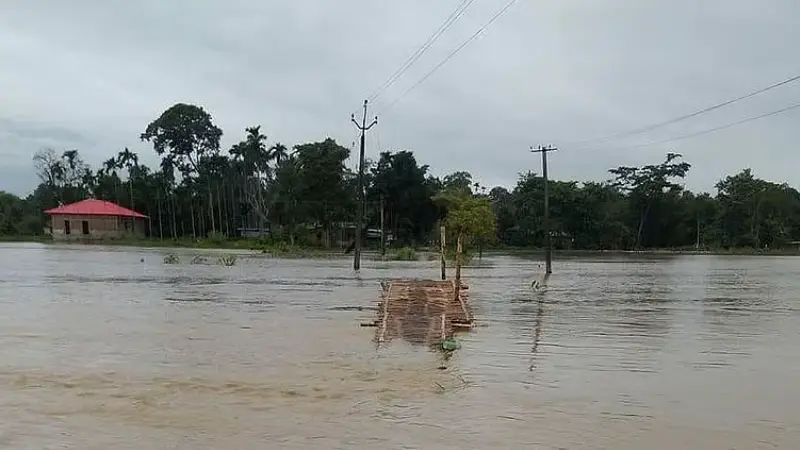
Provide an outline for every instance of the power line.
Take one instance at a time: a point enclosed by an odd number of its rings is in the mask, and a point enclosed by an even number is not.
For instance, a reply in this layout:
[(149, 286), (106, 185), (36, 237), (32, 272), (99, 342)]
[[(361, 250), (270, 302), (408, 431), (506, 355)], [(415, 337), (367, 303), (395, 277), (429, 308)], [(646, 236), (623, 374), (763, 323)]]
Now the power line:
[(475, 0), (463, 0), (456, 8), (423, 44), (408, 58), (401, 65), (379, 88), (368, 97), (368, 101), (373, 101), (387, 89), (409, 69), (438, 39), (441, 35), (461, 17), (466, 10)]
[(787, 107), (756, 116), (750, 117), (734, 122), (708, 129), (658, 141), (626, 147), (624, 148), (639, 148), (654, 145), (658, 145), (676, 141), (683, 140), (711, 133), (743, 124), (749, 122), (776, 115), (796, 109), (800, 107), (800, 102)]
[(421, 84), (466, 46), (473, 41), (494, 22), (499, 18), (518, 1), (516, 0), (510, 0), (507, 4), (496, 13), (482, 26), (473, 34), (452, 51), (441, 61), (397, 98), (387, 105), (384, 112), (390, 109), (410, 92)]
[(614, 134), (598, 138), (595, 138), (572, 142), (571, 145), (577, 145), (589, 143), (597, 143), (632, 136), (701, 115), (760, 94), (795, 81), (800, 80), (800, 75), (796, 75), (789, 78), (732, 99), (727, 100), (705, 108), (661, 122), (656, 123), (627, 131)]

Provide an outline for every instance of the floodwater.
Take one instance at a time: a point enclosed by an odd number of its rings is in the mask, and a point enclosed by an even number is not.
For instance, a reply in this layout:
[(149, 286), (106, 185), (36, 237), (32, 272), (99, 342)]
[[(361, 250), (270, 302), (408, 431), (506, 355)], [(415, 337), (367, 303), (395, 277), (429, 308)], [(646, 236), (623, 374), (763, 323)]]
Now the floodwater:
[(800, 257), (651, 256), (590, 256), (557, 260), (547, 288), (534, 291), (529, 284), (541, 270), (535, 257), (491, 256), (464, 271), (478, 328), (458, 338), (463, 346), (448, 359), (429, 348), (397, 339), (377, 349), (373, 329), (358, 326), (374, 318), (381, 280), (390, 277), (436, 277), (436, 263), (367, 262), (357, 277), (346, 259), (292, 260), (242, 255), (234, 267), (188, 263), (197, 252), (180, 250), (182, 264), (164, 265), (163, 250), (19, 244), (0, 244), (0, 449), (333, 449), (337, 448), (426, 449), (540, 448), (545, 449), (800, 449)]

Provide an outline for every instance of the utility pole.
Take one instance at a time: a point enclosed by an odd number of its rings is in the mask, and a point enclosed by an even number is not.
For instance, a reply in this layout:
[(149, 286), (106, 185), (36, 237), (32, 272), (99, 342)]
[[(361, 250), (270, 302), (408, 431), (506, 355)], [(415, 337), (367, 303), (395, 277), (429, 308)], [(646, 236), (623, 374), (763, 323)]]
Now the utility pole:
[(358, 172), (358, 200), (357, 221), (355, 235), (354, 264), (354, 270), (360, 270), (361, 247), (361, 234), (363, 226), (363, 220), (365, 205), (363, 179), (365, 144), (365, 132), (377, 124), (377, 115), (369, 126), (366, 125), (367, 107), (368, 101), (364, 100), (363, 107), (364, 111), (361, 125), (357, 122), (353, 114), (351, 114), (351, 120), (361, 132), (360, 141), (360, 150)]
[(380, 195), (380, 224), (381, 232), (380, 236), (381, 240), (381, 255), (385, 257), (386, 251), (385, 226), (384, 220), (385, 218), (384, 201), (384, 196), (382, 192)]
[(542, 153), (542, 169), (544, 185), (544, 226), (546, 237), (545, 262), (546, 262), (546, 275), (552, 274), (552, 240), (549, 216), (549, 199), (548, 180), (547, 157), (547, 153), (558, 150), (556, 147), (550, 146), (540, 146), (535, 149), (531, 146), (531, 153)]

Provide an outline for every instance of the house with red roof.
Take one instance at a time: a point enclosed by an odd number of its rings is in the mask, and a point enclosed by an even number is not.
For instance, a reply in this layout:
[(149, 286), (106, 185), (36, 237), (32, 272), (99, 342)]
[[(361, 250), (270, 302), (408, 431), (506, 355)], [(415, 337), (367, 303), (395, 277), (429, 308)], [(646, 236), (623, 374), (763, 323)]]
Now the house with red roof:
[(50, 218), (49, 230), (54, 240), (112, 239), (131, 236), (144, 237), (147, 229), (146, 224), (148, 216), (108, 201), (96, 199), (88, 199), (64, 205), (44, 211)]

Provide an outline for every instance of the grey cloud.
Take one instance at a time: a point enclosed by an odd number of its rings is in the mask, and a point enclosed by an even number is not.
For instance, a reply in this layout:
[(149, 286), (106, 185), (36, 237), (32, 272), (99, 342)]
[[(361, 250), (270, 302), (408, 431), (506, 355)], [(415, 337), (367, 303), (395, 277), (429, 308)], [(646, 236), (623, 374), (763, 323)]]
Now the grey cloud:
[[(137, 137), (147, 123), (175, 101), (194, 102), (205, 106), (225, 132), (225, 146), (241, 138), (245, 126), (262, 124), (268, 137), (289, 144), (330, 136), (348, 146), (356, 136), (348, 116), (446, 17), (458, 1), (371, 2), (362, 0), (309, 2), (200, 1), (194, 2), (49, 2), (33, 0), (0, 4), (0, 117), (29, 128), (0, 135), (0, 167), (24, 168), (38, 138), (52, 140), (56, 148), (78, 146), (86, 159), (95, 164), (126, 145), (141, 153), (145, 162), (154, 164), (157, 156)], [(538, 160), (527, 152), (528, 145), (579, 140), (630, 129), (675, 116), (783, 79), (797, 72), (794, 43), (800, 41), (800, 30), (795, 25), (800, 5), (792, 0), (765, 2), (718, 0), (562, 2), (520, 0), (502, 19), (389, 111), (388, 105), (495, 12), (507, 0), (478, 0), (408, 73), (378, 99), (373, 110), (381, 114), (380, 125), (368, 136), (368, 156), (376, 157), (379, 149), (410, 149), (437, 174), (469, 169), (483, 183), (513, 185), (519, 171), (538, 170)], [(722, 175), (750, 166), (763, 177), (800, 184), (790, 168), (798, 165), (796, 113), (665, 146), (630, 149), (632, 145), (695, 131), (782, 107), (800, 99), (800, 82), (708, 115), (630, 139), (582, 148), (566, 146), (552, 159), (554, 177), (603, 181), (610, 166), (658, 161), (667, 150), (682, 152), (694, 166), (686, 182), (691, 188), (709, 190)], [(28, 184), (0, 173), (0, 189), (29, 191), (36, 183), (31, 170)]]
[(45, 145), (60, 144), (75, 145), (88, 144), (92, 143), (91, 139), (71, 129), (50, 125), (4, 118), (0, 118), (0, 135), (5, 135), (21, 141), (32, 141), (39, 142)]

